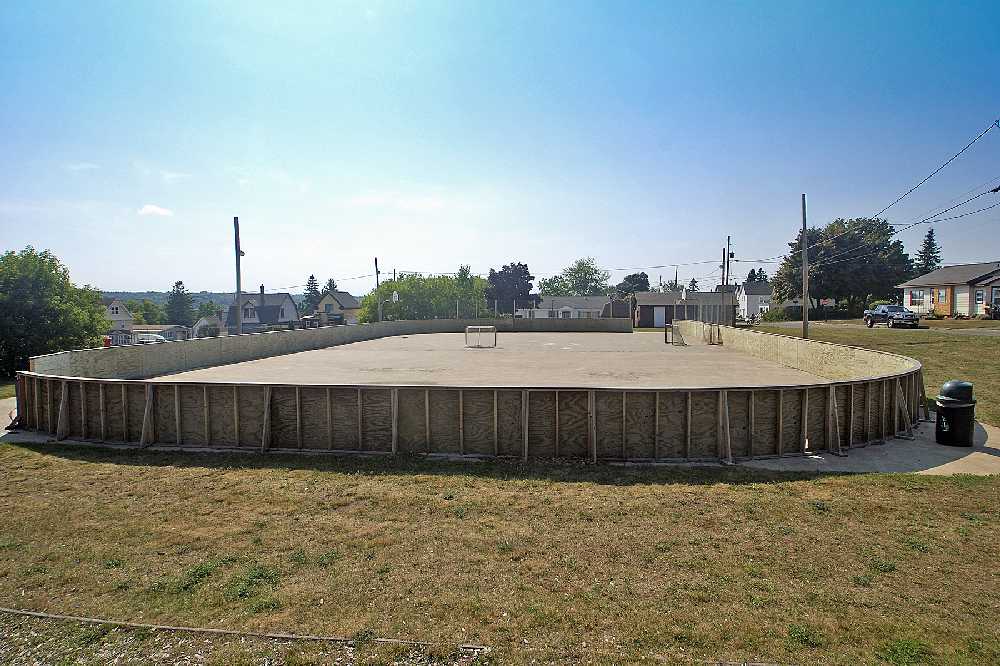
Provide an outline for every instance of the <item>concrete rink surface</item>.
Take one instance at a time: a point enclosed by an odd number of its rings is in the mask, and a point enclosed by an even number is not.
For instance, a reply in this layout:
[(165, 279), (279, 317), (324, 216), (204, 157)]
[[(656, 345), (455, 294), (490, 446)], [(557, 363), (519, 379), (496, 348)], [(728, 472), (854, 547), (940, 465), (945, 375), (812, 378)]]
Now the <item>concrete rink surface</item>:
[(466, 348), (462, 332), (396, 336), (160, 376), (153, 381), (232, 382), (304, 384), (378, 384), (435, 386), (626, 388), (689, 388), (748, 387), (826, 383), (823, 378), (717, 346), (698, 344), (686, 346), (664, 344), (663, 333), (514, 333), (499, 333), (496, 348)]

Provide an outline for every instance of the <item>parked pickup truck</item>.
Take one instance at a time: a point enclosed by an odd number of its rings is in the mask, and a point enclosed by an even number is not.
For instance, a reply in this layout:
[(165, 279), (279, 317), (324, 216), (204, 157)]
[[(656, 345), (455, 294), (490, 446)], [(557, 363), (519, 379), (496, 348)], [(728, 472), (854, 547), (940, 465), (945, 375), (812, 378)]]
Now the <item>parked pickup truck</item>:
[(871, 328), (876, 324), (885, 324), (890, 328), (908, 326), (913, 328), (917, 328), (919, 323), (919, 315), (899, 305), (878, 305), (874, 309), (865, 311), (863, 319), (867, 327)]

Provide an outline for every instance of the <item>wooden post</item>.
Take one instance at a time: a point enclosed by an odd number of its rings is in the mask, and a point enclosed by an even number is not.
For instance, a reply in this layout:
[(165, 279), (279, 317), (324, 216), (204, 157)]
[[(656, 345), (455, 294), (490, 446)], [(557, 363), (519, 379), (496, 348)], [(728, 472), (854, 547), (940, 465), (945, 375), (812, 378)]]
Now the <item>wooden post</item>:
[(686, 392), (686, 396), (685, 445), (685, 450), (684, 455), (685, 459), (690, 459), (691, 455), (692, 433), (692, 392)]
[(458, 425), (460, 449), (460, 455), (465, 455), (464, 436), (464, 391), (460, 389), (458, 391)]
[(105, 398), (105, 387), (103, 383), (98, 383), (99, 404), (100, 441), (107, 441), (107, 414)]
[(203, 409), (204, 431), (204, 446), (211, 446), (211, 421), (208, 388), (207, 384), (203, 386)]
[(783, 390), (779, 388), (777, 398), (777, 445), (776, 452), (779, 457), (783, 455), (784, 451), (783, 440)]
[(296, 444), (298, 449), (303, 449), (303, 437), (301, 420), (301, 396), (300, 387), (296, 385), (295, 390), (296, 424)]
[(825, 422), (825, 437), (828, 450), (832, 452), (833, 448), (832, 432), (833, 430), (833, 421), (836, 417), (833, 408), (835, 400), (835, 387), (831, 384), (827, 390), (827, 404)]
[(554, 399), (555, 403), (554, 410), (555, 422), (554, 427), (555, 433), (554, 449), (555, 453), (555, 457), (559, 458), (559, 392), (557, 389), (554, 393)]
[(855, 418), (854, 414), (855, 410), (854, 408), (855, 396), (854, 392), (855, 390), (853, 382), (849, 387), (848, 425), (848, 448), (853, 447), (853, 434)]
[(801, 409), (800, 440), (800, 453), (804, 454), (806, 452), (808, 439), (808, 388), (802, 388)]
[(835, 386), (831, 385), (829, 389), (830, 401), (829, 405), (831, 422), (831, 426), (828, 443), (828, 450), (835, 455), (844, 456), (841, 444), (841, 433), (839, 423), (839, 412)]
[(127, 392), (127, 385), (123, 383), (121, 386), (122, 421), (123, 427), (123, 435), (122, 439), (124, 443), (129, 441), (128, 407)]
[(718, 454), (721, 461), (725, 464), (733, 464), (733, 459), (731, 447), (731, 438), (729, 416), (729, 412), (728, 391), (722, 390), (717, 393), (717, 436)]
[(493, 394), (493, 442), (494, 456), (499, 456), (498, 435), (498, 391), (494, 389)]
[(145, 447), (150, 445), (153, 440), (154, 418), (153, 414), (154, 392), (154, 385), (151, 383), (145, 383), (145, 400), (143, 421), (140, 438), (140, 446)]
[(53, 421), (53, 382), (46, 380), (46, 419), (47, 431), (52, 434), (55, 434), (58, 425)]
[(899, 420), (900, 400), (902, 393), (898, 376), (894, 381), (893, 400), (892, 415), (893, 435), (894, 439), (900, 432)]
[(425, 411), (425, 436), (427, 451), (431, 452), (431, 427), (430, 418), (429, 395), (429, 390), (425, 389), (424, 395), (425, 399), (424, 401)]
[(69, 391), (68, 382), (64, 380), (61, 383), (61, 394), (58, 415), (58, 420), (56, 428), (56, 440), (64, 440), (69, 434)]
[(754, 452), (755, 410), (755, 391), (751, 390), (748, 397), (748, 443), (749, 455), (751, 459), (755, 457)]
[(524, 461), (527, 461), (529, 448), (529, 420), (530, 416), (529, 405), (529, 392), (526, 390), (522, 390), (522, 429), (523, 445), (522, 456)]
[(398, 388), (393, 388), (390, 393), (392, 420), (392, 454), (396, 455), (398, 451)]
[(913, 438), (912, 424), (910, 420), (910, 413), (906, 396), (899, 382), (897, 380), (897, 396), (900, 403), (900, 407), (905, 417), (905, 430), (907, 438)]
[(659, 428), (660, 414), (660, 394), (658, 391), (654, 393), (654, 460), (659, 459), (659, 448), (660, 432)]
[(82, 381), (79, 383), (80, 391), (80, 401), (81, 423), (81, 434), (83, 440), (88, 438), (87, 418), (86, 397), (86, 383)]
[(880, 439), (883, 443), (886, 438), (887, 424), (886, 420), (888, 411), (887, 396), (887, 385), (888, 379), (880, 382), (882, 394), (882, 399), (880, 403)]
[(930, 412), (926, 393), (926, 389), (922, 371), (921, 371), (919, 376), (920, 402), (924, 411), (925, 420), (930, 421)]
[(358, 450), (364, 450), (363, 431), (363, 398), (360, 386), (357, 390), (357, 426)]
[(627, 401), (627, 392), (622, 390), (622, 408), (621, 431), (621, 456), (623, 460), (628, 460), (626, 442), (626, 427), (627, 419), (626, 415)]
[(240, 427), (239, 404), (238, 385), (233, 385), (233, 411), (234, 433), (234, 439), (237, 447), (241, 446)]
[(37, 432), (41, 430), (40, 419), (40, 392), (39, 387), (40, 381), (36, 376), (33, 381), (32, 398), (34, 417), (34, 428)]
[(334, 448), (334, 429), (332, 403), (332, 395), (331, 390), (328, 386), (325, 391), (326, 395), (327, 434), (327, 441), (328, 449), (333, 450)]
[(865, 439), (865, 443), (872, 441), (872, 410), (873, 402), (872, 398), (873, 382), (866, 382), (865, 387), (865, 412), (864, 417)]
[(174, 389), (175, 428), (176, 443), (179, 447), (183, 444), (182, 431), (181, 403), (180, 396), (180, 386), (175, 384)]
[(266, 452), (270, 449), (271, 443), (271, 400), (272, 390), (271, 386), (265, 386), (263, 405), (264, 412), (263, 415), (263, 421), (261, 447), (261, 453)]
[(596, 396), (595, 391), (591, 390), (588, 393), (588, 433), (589, 445), (592, 462), (596, 463), (598, 458), (597, 445), (596, 410)]

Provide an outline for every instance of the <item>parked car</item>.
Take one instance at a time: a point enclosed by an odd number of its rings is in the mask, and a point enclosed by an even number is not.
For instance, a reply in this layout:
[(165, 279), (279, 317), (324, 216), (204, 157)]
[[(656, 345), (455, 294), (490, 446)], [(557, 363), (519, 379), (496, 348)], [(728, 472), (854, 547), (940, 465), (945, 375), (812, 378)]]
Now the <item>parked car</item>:
[(135, 344), (147, 344), (165, 342), (169, 341), (163, 336), (158, 334), (146, 333), (139, 333), (135, 335)]
[(874, 309), (865, 311), (863, 319), (867, 327), (871, 328), (876, 324), (885, 324), (890, 328), (908, 326), (914, 328), (918, 328), (920, 316), (900, 305), (878, 305)]

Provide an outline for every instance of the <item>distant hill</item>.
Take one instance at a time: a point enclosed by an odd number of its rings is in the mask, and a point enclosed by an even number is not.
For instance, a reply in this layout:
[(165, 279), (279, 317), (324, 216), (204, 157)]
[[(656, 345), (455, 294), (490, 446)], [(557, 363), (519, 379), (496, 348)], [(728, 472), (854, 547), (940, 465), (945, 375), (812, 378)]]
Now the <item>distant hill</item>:
[[(116, 291), (102, 291), (104, 298), (115, 298), (125, 301), (134, 300), (138, 301), (147, 300), (160, 305), (165, 305), (169, 296), (169, 292), (152, 291), (138, 292)], [(233, 292), (203, 292), (189, 292), (196, 308), (201, 302), (212, 302), (221, 306), (229, 306), (233, 301)], [(304, 294), (290, 294), (297, 305), (304, 299)]]

